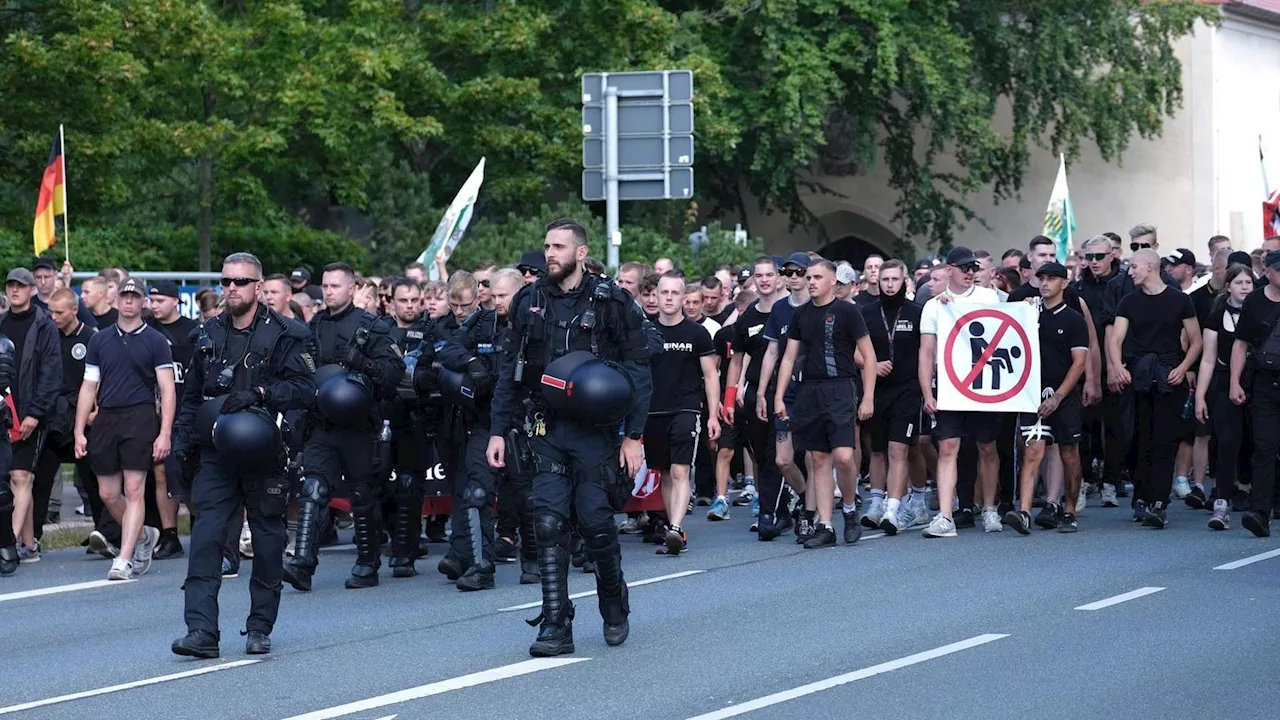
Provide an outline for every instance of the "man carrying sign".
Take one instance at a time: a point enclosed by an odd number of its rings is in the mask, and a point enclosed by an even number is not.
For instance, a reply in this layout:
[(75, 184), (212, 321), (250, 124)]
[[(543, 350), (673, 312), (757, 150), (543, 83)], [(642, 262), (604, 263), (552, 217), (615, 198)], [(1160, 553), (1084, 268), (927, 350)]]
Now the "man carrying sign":
[(937, 486), (940, 511), (923, 533), (926, 538), (956, 537), (956, 527), (952, 515), (958, 477), (957, 462), (961, 439), (967, 434), (978, 444), (979, 454), (978, 470), (981, 493), (984, 501), (983, 518), (984, 531), (997, 532), (1002, 529), (995, 503), (999, 462), (995, 444), (1000, 426), (1000, 414), (984, 412), (938, 411), (934, 380), (937, 368), (938, 318), (940, 305), (954, 302), (999, 304), (999, 299), (994, 290), (974, 285), (974, 276), (979, 267), (979, 261), (968, 248), (956, 246), (947, 254), (949, 281), (942, 293), (930, 299), (925, 305), (921, 315), (918, 378), (924, 400), (925, 412), (935, 417), (933, 436), (938, 442)]
[(1020, 413), (1019, 418), (1020, 436), (1025, 446), (1021, 456), (1022, 463), (1019, 488), (1019, 509), (1006, 513), (1004, 520), (1020, 534), (1029, 535), (1034, 491), (1047, 442), (1058, 446), (1066, 482), (1065, 511), (1057, 525), (1059, 532), (1074, 532), (1078, 529), (1075, 513), (1081, 481), (1079, 446), (1082, 424), (1082, 404), (1080, 382), (1089, 356), (1089, 336), (1083, 315), (1069, 306), (1064, 295), (1069, 282), (1067, 269), (1056, 261), (1041, 264), (1036, 273), (1042, 302), (1039, 323), (1041, 383), (1044, 399), (1036, 413)]

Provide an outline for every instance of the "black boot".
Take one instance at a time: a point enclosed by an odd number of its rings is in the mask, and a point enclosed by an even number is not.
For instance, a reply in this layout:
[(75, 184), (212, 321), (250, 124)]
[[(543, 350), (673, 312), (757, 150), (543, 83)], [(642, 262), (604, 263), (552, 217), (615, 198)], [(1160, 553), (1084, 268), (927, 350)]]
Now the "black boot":
[(0, 547), (0, 576), (9, 575), (13, 574), (17, 569), (19, 565), (19, 556), (15, 545), (11, 545), (6, 547)]
[(605, 640), (608, 645), (613, 646), (621, 645), (627, 638), (629, 631), (629, 595), (621, 567), (620, 548), (615, 541), (611, 547), (601, 552), (592, 551), (596, 566), (597, 592), (600, 612), (603, 619)]
[(537, 561), (532, 561), (522, 560), (521, 565), (520, 584), (536, 584), (540, 582)]
[(318, 503), (314, 501), (302, 500), (299, 505), (293, 557), (285, 560), (283, 567), (283, 580), (300, 592), (309, 592), (312, 587), (312, 577), (318, 561), (318, 529), (317, 525), (319, 518)]
[(538, 562), (541, 579), (543, 599), (542, 612), (538, 617), (526, 622), (532, 625), (541, 625), (536, 641), (530, 646), (529, 653), (535, 657), (551, 657), (575, 652), (572, 633), (572, 624), (574, 608), (568, 597), (567, 584), (569, 557), (564, 546), (557, 545), (540, 549)]
[(413, 496), (398, 499), (392, 521), (391, 544), (391, 552), (388, 564), (392, 569), (393, 577), (398, 578), (412, 577), (417, 574), (414, 563), (417, 553), (419, 536), (421, 509), (421, 497), (417, 497), (416, 508)]
[(538, 556), (534, 525), (533, 514), (530, 508), (522, 506), (520, 521), (520, 553), (521, 567), (520, 584), (534, 584), (539, 583)]
[(357, 548), (357, 559), (351, 573), (344, 586), (349, 589), (369, 588), (378, 585), (378, 570), (380, 565), (379, 552), (379, 539), (381, 534), (377, 520), (378, 509), (375, 507), (365, 511), (353, 513), (355, 543)]
[(215, 635), (206, 631), (197, 630), (190, 632), (185, 636), (174, 641), (171, 645), (171, 651), (175, 654), (182, 656), (204, 659), (211, 659), (216, 658), (220, 655), (219, 638)]
[(494, 588), (494, 564), (485, 556), (484, 549), (485, 532), (484, 521), (479, 510), (473, 507), (467, 509), (463, 516), (470, 545), (472, 561), (466, 571), (456, 582), (456, 587), (461, 591), (475, 591)]
[(462, 560), (450, 550), (441, 560), (437, 566), (437, 570), (451, 581), (456, 581), (465, 573), (466, 569)]

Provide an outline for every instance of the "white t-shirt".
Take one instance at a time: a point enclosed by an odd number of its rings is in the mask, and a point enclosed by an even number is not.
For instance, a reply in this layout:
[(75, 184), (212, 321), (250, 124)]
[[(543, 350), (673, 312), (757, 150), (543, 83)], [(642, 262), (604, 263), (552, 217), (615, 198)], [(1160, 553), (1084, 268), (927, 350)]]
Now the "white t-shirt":
[[(955, 302), (970, 304), (999, 304), (1000, 300), (994, 289), (973, 285), (965, 292), (957, 294), (952, 293), (949, 286), (945, 289), (943, 294), (949, 297)], [(938, 314), (940, 304), (937, 297), (927, 301), (923, 308), (920, 323), (920, 335), (937, 335)]]

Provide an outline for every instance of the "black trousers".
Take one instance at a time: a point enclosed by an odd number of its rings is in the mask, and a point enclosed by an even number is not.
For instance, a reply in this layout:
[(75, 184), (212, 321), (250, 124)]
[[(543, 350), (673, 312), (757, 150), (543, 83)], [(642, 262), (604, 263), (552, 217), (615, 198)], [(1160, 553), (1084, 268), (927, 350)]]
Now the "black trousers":
[(4, 433), (4, 437), (0, 439), (0, 484), (4, 484), (0, 491), (4, 500), (0, 500), (0, 549), (15, 546), (16, 541), (12, 531), (12, 495), (5, 491), (9, 489), (9, 482), (8, 475), (12, 462), (12, 448), (9, 442), (7, 432), (4, 425), (0, 423), (0, 433)]
[(374, 474), (375, 438), (373, 429), (322, 426), (314, 428), (303, 450), (306, 478), (316, 477), (325, 484), (331, 493), (344, 482), (353, 515), (359, 520), (368, 517), (376, 527), (381, 524), (381, 487), (376, 487)]
[(1250, 399), (1253, 428), (1253, 444), (1251, 510), (1265, 514), (1269, 519), (1277, 501), (1275, 494), (1278, 486), (1276, 482), (1277, 454), (1280, 450), (1280, 373), (1257, 370), (1253, 379), (1253, 392)]
[(1230, 502), (1235, 492), (1235, 484), (1238, 479), (1252, 477), (1249, 466), (1253, 447), (1252, 422), (1246, 407), (1237, 405), (1229, 399), (1229, 383), (1221, 367), (1216, 372), (1206, 395), (1206, 403), (1209, 408), (1210, 422), (1215, 438), (1215, 461), (1216, 467), (1214, 476), (1213, 499)]
[[(766, 396), (766, 401), (769, 406), (766, 416), (769, 420), (761, 421), (756, 414), (755, 389), (748, 385), (743, 407), (734, 409), (736, 413), (746, 413), (745, 431), (747, 445), (754, 459), (756, 475), (755, 479), (761, 515), (776, 515), (781, 502), (783, 478), (776, 462), (776, 445), (777, 433), (773, 422), (772, 401)], [(795, 462), (798, 467), (803, 467), (803, 462), (800, 452), (795, 452)]]
[(1181, 416), (1188, 392), (1185, 382), (1168, 393), (1153, 391), (1136, 392), (1129, 389), (1134, 405), (1135, 431), (1137, 457), (1134, 476), (1135, 496), (1150, 505), (1156, 502), (1168, 503), (1172, 488), (1173, 476), (1183, 420)]
[(282, 570), (286, 536), (284, 515), (287, 501), (283, 494), (273, 495), (266, 492), (262, 478), (243, 477), (211, 448), (200, 450), (200, 465), (192, 485), (192, 503), (200, 520), (193, 525), (189, 551), (188, 571), (185, 587), (185, 619), (189, 631), (203, 630), (219, 636), (218, 593), (222, 582), (221, 569), (227, 527), (232, 523), (239, 524), (240, 507), (246, 507), (254, 551), (249, 587), (251, 606), (245, 629), (270, 634), (276, 621), (282, 586)]
[[(607, 430), (586, 427), (570, 421), (557, 420), (547, 424), (546, 435), (530, 439), (532, 453), (539, 458), (539, 470), (533, 478), (531, 500), (535, 514), (551, 516), (569, 526), (571, 522), (581, 528), (612, 526), (614, 511), (602, 478), (607, 464), (617, 462), (617, 444)], [(560, 473), (550, 469), (551, 464), (561, 468)], [(568, 535), (561, 539), (567, 549)]]

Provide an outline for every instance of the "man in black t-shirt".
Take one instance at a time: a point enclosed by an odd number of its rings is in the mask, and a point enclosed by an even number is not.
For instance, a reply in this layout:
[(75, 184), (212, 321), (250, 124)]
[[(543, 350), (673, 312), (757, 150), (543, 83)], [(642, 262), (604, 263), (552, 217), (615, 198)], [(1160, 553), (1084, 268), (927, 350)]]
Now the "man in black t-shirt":
[(105, 329), (117, 322), (118, 318), (118, 312), (112, 305), (110, 281), (103, 277), (99, 276), (86, 279), (81, 287), (81, 296), (85, 304), (92, 315), (99, 329)]
[[(1280, 251), (1270, 251), (1264, 261), (1266, 285), (1247, 297), (1240, 313), (1230, 359), (1230, 398), (1235, 404), (1243, 406), (1248, 401), (1251, 406), (1253, 427), (1252, 486), (1249, 512), (1242, 517), (1242, 525), (1257, 537), (1270, 536), (1270, 519), (1277, 504), (1276, 489), (1277, 454), (1280, 450), (1280, 333), (1276, 330), (1280, 321)], [(1247, 395), (1243, 386), (1250, 378), (1244, 378), (1246, 359), (1251, 353), (1253, 358), (1252, 395)]]
[(874, 305), (879, 298), (881, 290), (879, 282), (879, 273), (886, 261), (880, 255), (872, 253), (864, 262), (863, 279), (866, 284), (866, 290), (861, 292), (854, 296), (853, 301), (860, 305)]
[[(1138, 290), (1120, 299), (1109, 344), (1109, 384), (1114, 392), (1125, 391), (1120, 415), (1128, 418), (1125, 408), (1130, 408), (1135, 422), (1137, 456), (1135, 478), (1134, 519), (1154, 528), (1163, 528), (1167, 521), (1166, 512), (1171, 490), (1181, 420), (1187, 393), (1186, 374), (1198, 359), (1201, 348), (1202, 338), (1193, 303), (1187, 295), (1166, 285), (1160, 275), (1160, 258), (1153, 250), (1143, 249), (1135, 253), (1130, 261), (1129, 273)], [(1183, 351), (1181, 340), (1185, 331), (1189, 346)]]
[(1020, 454), (1022, 464), (1019, 482), (1019, 508), (1006, 513), (1005, 522), (1023, 535), (1029, 534), (1036, 481), (1048, 442), (1058, 446), (1066, 487), (1063, 515), (1048, 525), (1068, 534), (1077, 530), (1076, 507), (1081, 481), (1081, 466), (1079, 444), (1082, 432), (1082, 404), (1079, 383), (1088, 360), (1089, 338), (1084, 317), (1066, 303), (1065, 294), (1069, 281), (1067, 269), (1058, 262), (1041, 264), (1036, 273), (1042, 300), (1039, 321), (1040, 372), (1043, 401), (1036, 413), (1020, 413), (1018, 421), (1022, 446)]
[(702, 312), (705, 317), (715, 320), (718, 325), (723, 327), (727, 319), (734, 312), (734, 306), (729, 297), (730, 289), (724, 286), (720, 279), (713, 275), (708, 275), (702, 279), (700, 284), (703, 302)]
[[(708, 520), (717, 521), (729, 519), (730, 514), (728, 498), (729, 482), (735, 454), (739, 452), (749, 453), (745, 433), (738, 433), (736, 424), (727, 422), (721, 424), (721, 432), (716, 444), (715, 479), (717, 496), (707, 514)], [(734, 344), (736, 324), (732, 323), (721, 328), (713, 339), (713, 346), (719, 358), (721, 388), (729, 388), (728, 378), (731, 361), (735, 353)], [(737, 312), (740, 316), (759, 298), (753, 290), (741, 291), (728, 308), (732, 312)], [(745, 454), (740, 460), (746, 469), (749, 460)], [(754, 475), (748, 471), (746, 475), (750, 480), (750, 485), (754, 485)]]
[(921, 398), (917, 373), (921, 307), (906, 300), (906, 265), (897, 260), (890, 260), (877, 267), (878, 284), (875, 302), (862, 305), (863, 317), (876, 353), (877, 386), (875, 396), (875, 413), (866, 425), (872, 469), (870, 505), (862, 519), (863, 525), (870, 528), (880, 527), (887, 535), (894, 535), (901, 529), (928, 520), (929, 514), (923, 493), (913, 496), (913, 502), (904, 507), (909, 467), (909, 447), (917, 442), (921, 427)]
[(719, 437), (718, 411), (719, 379), (711, 337), (704, 328), (686, 317), (683, 310), (685, 283), (683, 277), (672, 271), (663, 276), (658, 285), (660, 311), (657, 327), (663, 338), (663, 352), (649, 359), (654, 386), (663, 390), (653, 394), (644, 433), (645, 455), (649, 467), (661, 473), (661, 491), (670, 525), (665, 534), (665, 546), (659, 549), (659, 554), (678, 555), (689, 541), (682, 525), (691, 495), (690, 469), (696, 454), (696, 445), (701, 432), (701, 411), (705, 395), (709, 439), (713, 441)]
[[(836, 265), (824, 259), (809, 266), (806, 274), (811, 300), (796, 310), (787, 330), (787, 346), (780, 365), (774, 405), (779, 418), (790, 423), (797, 447), (812, 454), (812, 488), (817, 504), (818, 525), (812, 537), (803, 544), (806, 549), (835, 546), (836, 538), (832, 523), (834, 499), (833, 464), (840, 479), (843, 498), (844, 539), (847, 545), (856, 542), (861, 534), (856, 505), (856, 467), (853, 450), (856, 445), (856, 421), (865, 421), (873, 415), (876, 377), (875, 353), (861, 313), (854, 304), (835, 300)], [(793, 419), (785, 402), (786, 391), (802, 348), (804, 353), (801, 387), (793, 404)], [(865, 359), (861, 371), (865, 391), (860, 403), (853, 379), (858, 370), (855, 364), (855, 351)]]
[[(182, 397), (185, 373), (192, 363), (195, 347), (193, 333), (198, 327), (197, 322), (180, 314), (180, 295), (178, 287), (173, 281), (160, 280), (150, 288), (149, 301), (151, 316), (146, 323), (160, 332), (168, 341), (173, 358), (175, 390), (177, 397)], [(154, 482), (156, 504), (161, 524), (161, 536), (153, 556), (158, 559), (178, 557), (184, 554), (176, 529), (179, 501), (185, 494), (177, 479), (180, 470), (177, 458), (168, 458), (155, 465), (150, 482)], [(245, 556), (252, 557), (252, 544), (242, 542), (242, 546), (250, 551)], [(241, 535), (247, 540), (247, 522)]]

